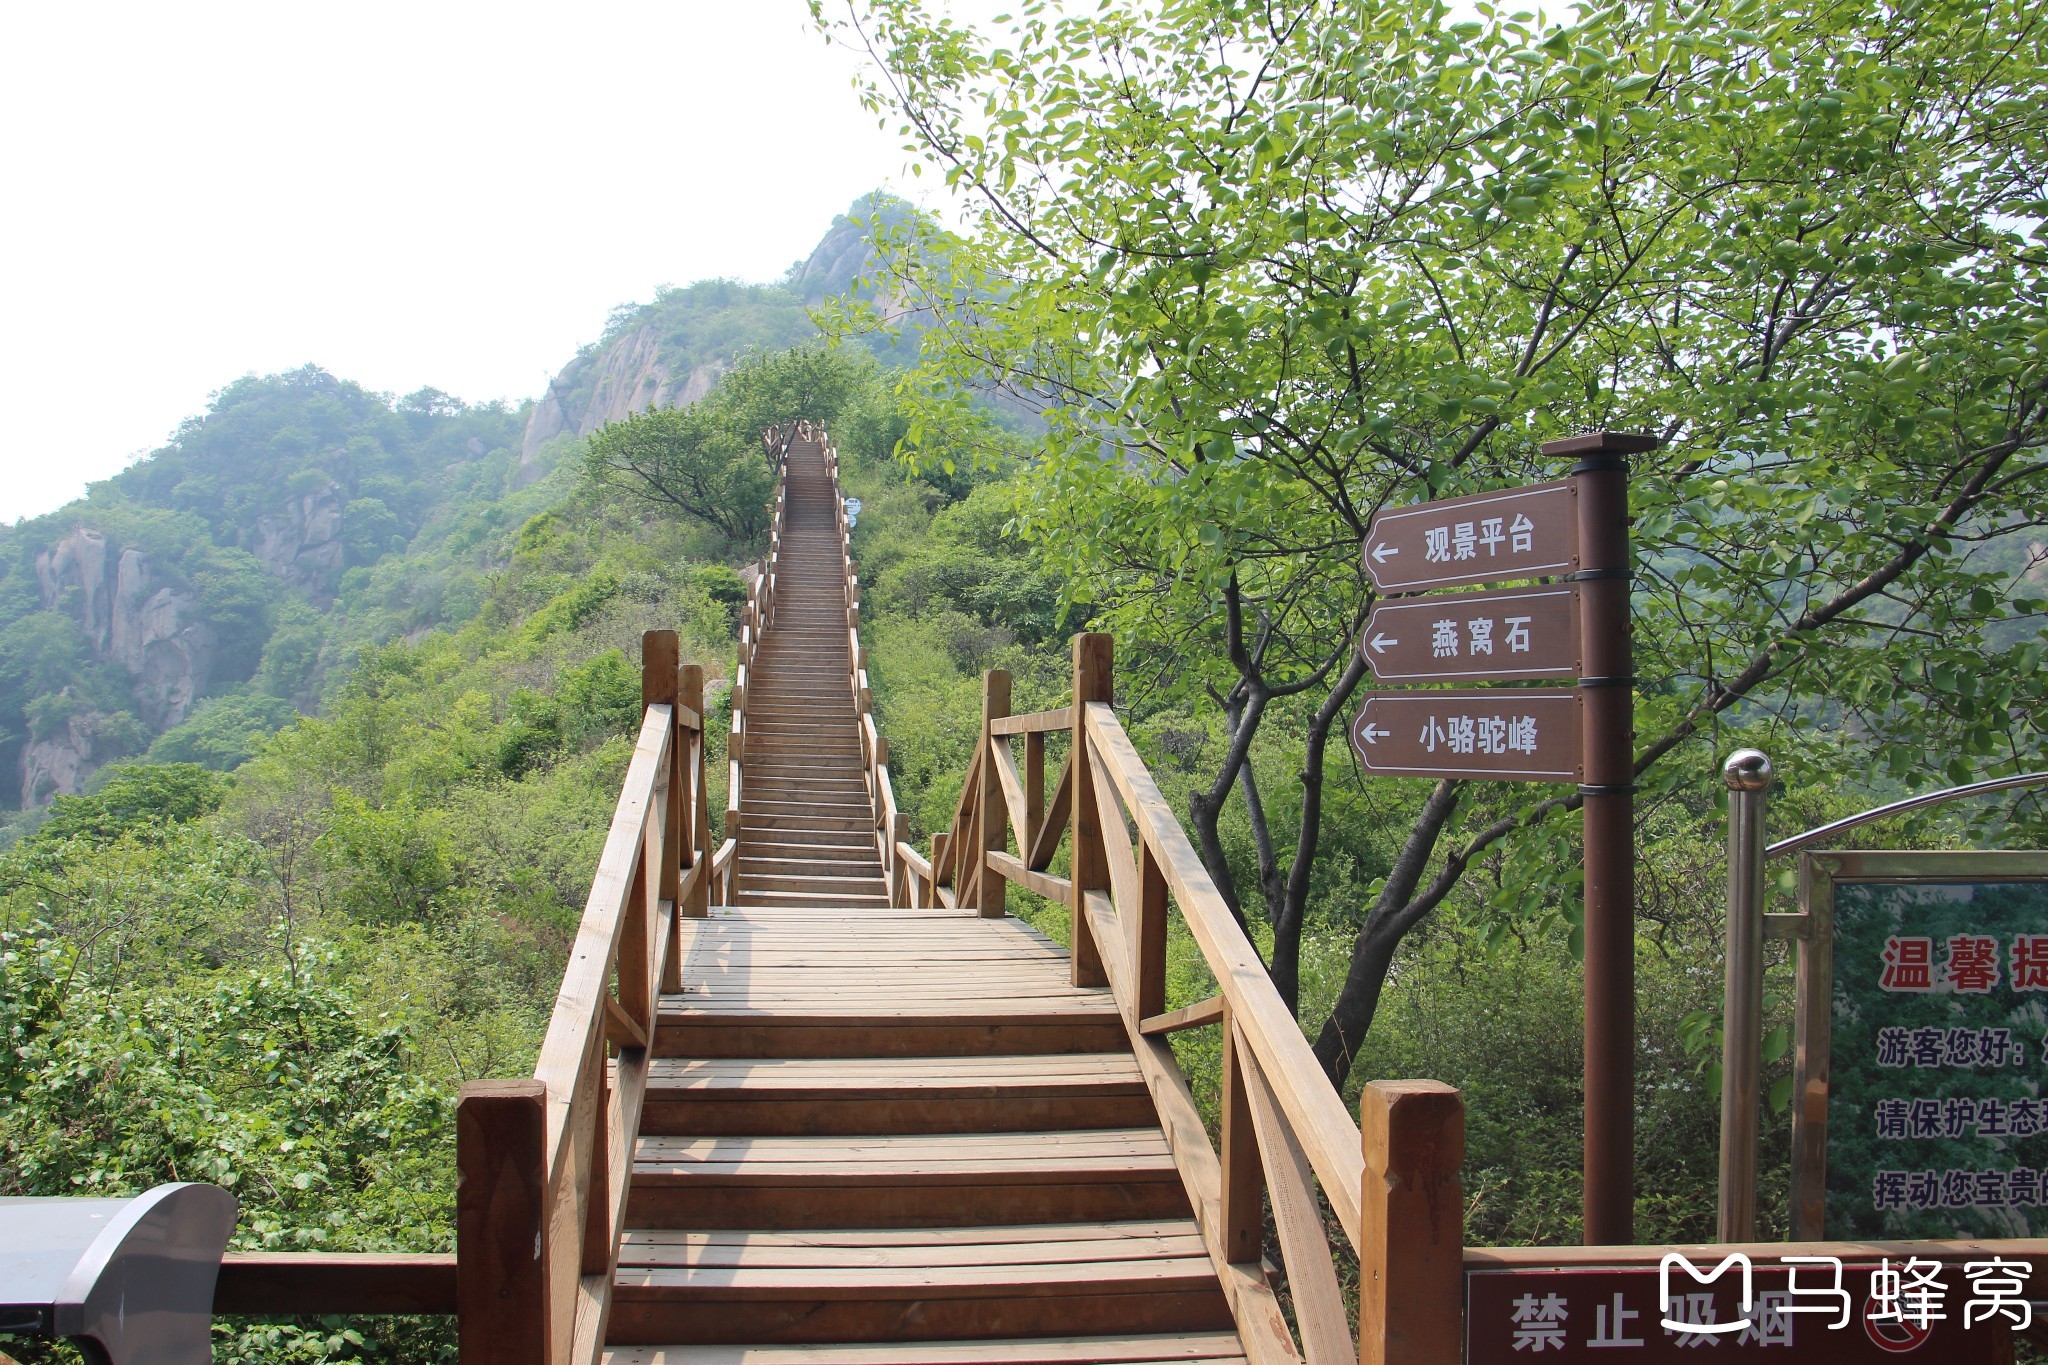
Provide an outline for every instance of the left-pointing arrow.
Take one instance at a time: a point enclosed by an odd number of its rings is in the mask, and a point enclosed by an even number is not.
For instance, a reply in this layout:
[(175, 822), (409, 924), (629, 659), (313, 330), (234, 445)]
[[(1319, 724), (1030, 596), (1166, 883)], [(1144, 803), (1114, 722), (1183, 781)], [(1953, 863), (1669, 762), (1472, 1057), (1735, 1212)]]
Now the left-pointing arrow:
[(1369, 642), (1369, 646), (1375, 653), (1384, 653), (1389, 646), (1399, 645), (1399, 638), (1387, 636), (1383, 634), (1375, 634)]
[(1358, 731), (1359, 737), (1366, 743), (1376, 743), (1381, 736), (1390, 735), (1391, 731), (1382, 730), (1376, 723), (1369, 723)]

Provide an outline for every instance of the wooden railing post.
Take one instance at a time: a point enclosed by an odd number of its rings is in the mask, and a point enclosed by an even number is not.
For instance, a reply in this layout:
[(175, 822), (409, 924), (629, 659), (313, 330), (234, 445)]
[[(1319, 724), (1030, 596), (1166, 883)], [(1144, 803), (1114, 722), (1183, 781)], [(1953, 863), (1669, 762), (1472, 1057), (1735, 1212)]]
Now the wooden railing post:
[(1460, 1170), (1464, 1156), (1464, 1111), (1460, 1092), (1437, 1081), (1408, 1080), (1369, 1082), (1361, 1099), (1361, 1137), (1365, 1164), (1360, 1237), (1360, 1365), (1436, 1365), (1463, 1359), (1463, 1202)]
[(1007, 744), (1007, 739), (993, 735), (992, 722), (1011, 714), (1011, 675), (1002, 669), (984, 672), (978, 805), (974, 856), (982, 865), (976, 870), (977, 908), (982, 917), (1002, 917), (1006, 912), (1007, 880), (986, 862), (987, 851), (1003, 851), (1007, 847), (1008, 808), (992, 749), (995, 744)]
[[(682, 865), (692, 867), (710, 858), (715, 850), (709, 826), (703, 666), (689, 663), (681, 668), (678, 689), (680, 704), (699, 716), (699, 729), (686, 735), (679, 730), (677, 736), (677, 760), (687, 808), (681, 828), (680, 848)], [(680, 917), (706, 918), (711, 894), (709, 867), (702, 870), (676, 908)], [(680, 990), (679, 953), (670, 954), (677, 974), (672, 988), (665, 977), (664, 989)]]
[(1110, 888), (1110, 873), (1104, 841), (1103, 814), (1097, 808), (1087, 735), (1086, 708), (1089, 703), (1112, 701), (1112, 640), (1107, 634), (1079, 633), (1072, 640), (1074, 678), (1071, 762), (1071, 951), (1073, 984), (1080, 987), (1101, 987), (1109, 984), (1086, 912), (1086, 893)]
[[(659, 900), (674, 901), (682, 879), (682, 867), (689, 855), (689, 844), (683, 830), (683, 807), (688, 804), (689, 788), (683, 777), (683, 737), (681, 727), (674, 728), (670, 742), (667, 778), (668, 819), (662, 830), (661, 873), (656, 894)], [(682, 663), (682, 642), (672, 630), (648, 630), (640, 636), (640, 710), (653, 706), (675, 707)]]
[(546, 1365), (553, 1335), (547, 1270), (552, 1261), (545, 1147), (546, 1088), (538, 1079), (473, 1081), (463, 1085), (457, 1111), (457, 1320), (461, 1358), (503, 1365)]
[(1220, 1236), (1226, 1260), (1234, 1264), (1257, 1263), (1263, 1252), (1263, 1170), (1247, 1084), (1242, 1039), (1226, 1000), (1221, 1013), (1221, 1086), (1220, 1163), (1221, 1167)]

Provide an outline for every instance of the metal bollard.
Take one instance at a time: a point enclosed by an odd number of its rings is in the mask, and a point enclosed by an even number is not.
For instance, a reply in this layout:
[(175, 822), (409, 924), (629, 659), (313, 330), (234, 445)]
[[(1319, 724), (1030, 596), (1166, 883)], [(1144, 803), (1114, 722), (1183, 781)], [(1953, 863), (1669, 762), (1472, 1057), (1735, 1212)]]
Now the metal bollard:
[(1759, 1091), (1761, 1066), (1764, 830), (1767, 792), (1774, 773), (1769, 758), (1759, 750), (1746, 748), (1729, 755), (1721, 770), (1729, 791), (1728, 835), (1727, 936), (1717, 1238), (1723, 1243), (1755, 1240)]

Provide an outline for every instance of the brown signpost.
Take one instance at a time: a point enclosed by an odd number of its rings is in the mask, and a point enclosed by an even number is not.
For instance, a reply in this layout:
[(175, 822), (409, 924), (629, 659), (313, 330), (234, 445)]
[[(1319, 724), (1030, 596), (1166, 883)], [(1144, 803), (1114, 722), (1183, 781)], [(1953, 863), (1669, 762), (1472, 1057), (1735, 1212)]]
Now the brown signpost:
[(1585, 830), (1585, 1240), (1600, 1245), (1633, 1241), (1634, 851), (1633, 677), (1626, 455), (1656, 449), (1658, 437), (1600, 432), (1544, 444), (1544, 456), (1578, 458), (1566, 480), (1416, 504), (1374, 516), (1361, 547), (1364, 567), (1379, 592), (1412, 592), (1549, 577), (1568, 581), (1548, 586), (1394, 600), (1374, 605), (1359, 646), (1381, 682), (1573, 680), (1572, 692), (1516, 688), (1369, 694), (1350, 732), (1353, 746), (1367, 772), (1384, 775), (1578, 783)]
[(1428, 502), (1381, 513), (1371, 520), (1362, 552), (1366, 570), (1380, 592), (1413, 591), (1570, 573), (1578, 567), (1577, 491), (1571, 480)]
[(1350, 731), (1354, 747), (1369, 774), (1555, 782), (1578, 780), (1582, 758), (1578, 694), (1567, 690), (1483, 689), (1368, 694)]
[(1382, 681), (1487, 681), (1576, 679), (1579, 672), (1578, 592), (1570, 585), (1382, 601), (1373, 607), (1361, 643), (1375, 677)]

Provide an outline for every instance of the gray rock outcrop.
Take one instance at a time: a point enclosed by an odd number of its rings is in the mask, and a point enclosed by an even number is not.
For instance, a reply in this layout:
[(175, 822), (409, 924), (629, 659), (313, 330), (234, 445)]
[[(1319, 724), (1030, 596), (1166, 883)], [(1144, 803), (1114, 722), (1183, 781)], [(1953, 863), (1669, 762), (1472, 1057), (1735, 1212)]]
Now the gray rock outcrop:
[(346, 548), (342, 536), (345, 493), (340, 483), (330, 483), (322, 489), (290, 499), (281, 511), (257, 517), (253, 555), (270, 573), (306, 591), (323, 608), (332, 599), (346, 560)]

